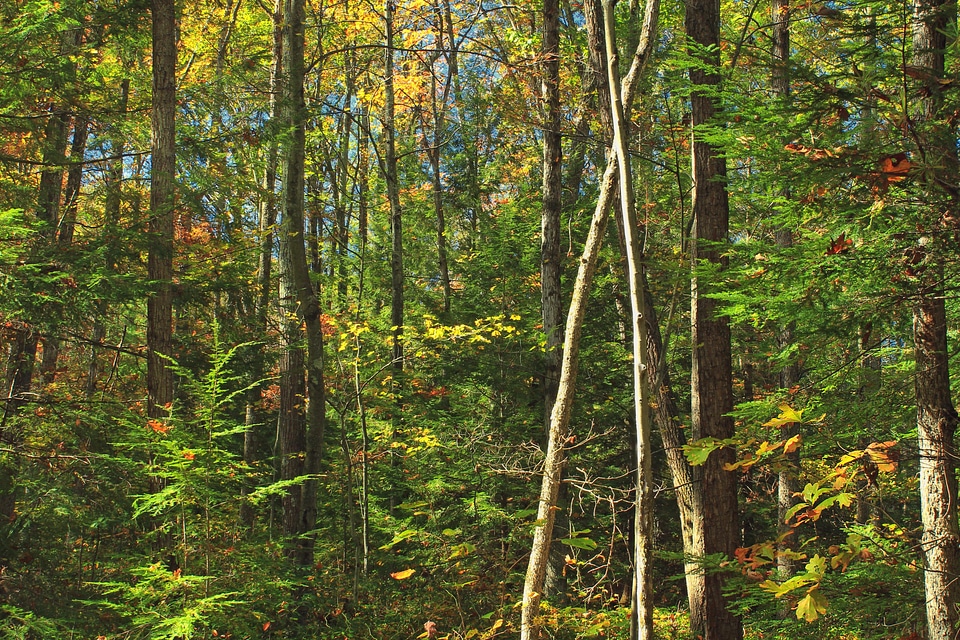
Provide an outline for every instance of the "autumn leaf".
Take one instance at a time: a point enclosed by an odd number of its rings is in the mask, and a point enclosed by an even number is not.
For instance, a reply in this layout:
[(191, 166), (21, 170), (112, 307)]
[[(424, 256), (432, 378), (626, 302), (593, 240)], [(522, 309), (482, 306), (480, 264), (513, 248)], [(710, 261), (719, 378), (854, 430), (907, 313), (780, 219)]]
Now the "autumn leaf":
[(818, 588), (815, 587), (810, 590), (805, 597), (800, 600), (797, 607), (796, 615), (798, 619), (803, 619), (808, 622), (812, 622), (818, 619), (819, 615), (825, 614), (827, 609), (827, 601)]
[(171, 426), (157, 420), (151, 419), (147, 421), (147, 426), (157, 433), (164, 434), (168, 433), (172, 427)]
[(798, 449), (802, 443), (802, 436), (799, 434), (797, 434), (787, 440), (784, 444), (784, 453), (788, 454), (792, 453)]
[(408, 569), (400, 571), (391, 573), (391, 577), (398, 581), (406, 579), (412, 576), (416, 571), (415, 569)]
[(881, 159), (880, 164), (880, 170), (887, 182), (897, 182), (903, 180), (913, 167), (912, 163), (908, 160), (906, 154), (902, 152)]
[(825, 255), (837, 255), (847, 253), (852, 247), (852, 239), (846, 237), (845, 232), (840, 234), (836, 239), (832, 239), (829, 247)]
[(802, 422), (802, 414), (804, 410), (796, 410), (786, 404), (782, 404), (779, 408), (781, 412), (779, 416), (770, 420), (761, 426), (774, 427), (779, 427), (793, 423)]
[(184, 450), (182, 453), (183, 458), (187, 460), (194, 460), (196, 455), (194, 452), (188, 450)]

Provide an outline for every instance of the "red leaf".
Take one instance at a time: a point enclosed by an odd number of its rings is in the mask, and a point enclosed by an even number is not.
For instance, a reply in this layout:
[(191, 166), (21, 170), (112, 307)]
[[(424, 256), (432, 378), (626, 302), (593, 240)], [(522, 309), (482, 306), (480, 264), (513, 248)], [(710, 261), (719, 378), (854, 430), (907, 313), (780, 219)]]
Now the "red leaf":
[(826, 252), (826, 255), (836, 255), (848, 252), (852, 246), (852, 239), (846, 238), (845, 232), (840, 234), (836, 239), (831, 240), (830, 246)]

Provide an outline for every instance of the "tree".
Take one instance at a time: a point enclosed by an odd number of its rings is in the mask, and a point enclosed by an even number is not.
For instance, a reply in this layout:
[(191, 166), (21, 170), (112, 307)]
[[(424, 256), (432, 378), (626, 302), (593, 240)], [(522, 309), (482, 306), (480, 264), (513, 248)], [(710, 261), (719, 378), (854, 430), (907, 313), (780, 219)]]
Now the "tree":
[[(288, 498), (284, 515), (288, 535), (296, 536), (295, 550), (290, 553), (301, 566), (313, 563), (313, 533), (317, 510), (317, 475), (322, 457), (325, 422), (325, 394), (323, 374), (323, 344), (320, 307), (307, 262), (304, 225), (304, 162), (305, 154), (304, 49), (303, 0), (285, 0), (283, 16), (283, 85), (281, 109), (284, 136), (280, 151), (283, 159), (282, 188), (282, 292), (289, 317), (287, 321), (287, 352), (290, 358), (284, 378), (293, 388), (285, 391), (291, 413), (306, 415), (289, 423), (285, 432), (284, 464), (290, 467), (284, 478), (292, 480), (303, 474), (302, 482), (292, 490), (300, 495)], [(305, 360), (300, 364), (298, 355), (301, 323), (305, 326), (306, 346)]]
[[(708, 284), (726, 264), (721, 245), (727, 241), (729, 218), (728, 200), (725, 183), (726, 162), (719, 149), (703, 138), (702, 126), (711, 124), (717, 112), (715, 89), (719, 86), (720, 3), (716, 0), (688, 0), (686, 4), (686, 32), (692, 52), (701, 65), (690, 69), (691, 96), (693, 203), (693, 230), (690, 243), (694, 273), (691, 290), (692, 362), (691, 385), (691, 437), (726, 439), (734, 436), (734, 423), (729, 414), (733, 409), (730, 326), (726, 318), (717, 316), (717, 301), (709, 296), (712, 290)], [(732, 557), (739, 544), (737, 477), (723, 467), (735, 461), (735, 451), (722, 447), (709, 455), (698, 479), (702, 488), (702, 549), (704, 560), (718, 556)], [(739, 619), (727, 609), (723, 591), (724, 577), (713, 567), (706, 566), (702, 592), (690, 595), (692, 631), (708, 640), (735, 640), (743, 635)]]
[[(959, 418), (951, 396), (947, 338), (947, 322), (942, 260), (944, 230), (941, 221), (956, 204), (958, 195), (954, 187), (947, 187), (951, 197), (943, 212), (934, 211), (935, 218), (927, 223), (931, 231), (921, 236), (917, 251), (924, 266), (920, 271), (913, 317), (913, 332), (916, 368), (914, 385), (917, 405), (918, 448), (920, 457), (920, 491), (923, 528), (924, 574), (928, 638), (938, 640), (956, 637), (960, 616), (956, 607), (960, 593), (960, 526), (958, 520), (955, 436)], [(922, 102), (922, 112), (917, 115), (917, 126), (930, 125), (927, 130), (918, 132), (918, 155), (936, 177), (940, 167), (957, 168), (955, 134), (942, 121), (939, 81), (944, 78), (947, 29), (956, 23), (956, 5), (953, 1), (919, 1), (914, 8), (913, 44), (913, 63), (926, 80), (926, 97)], [(943, 182), (927, 179), (925, 185), (931, 192)]]
[[(634, 194), (628, 139), (628, 123), (621, 99), (618, 56), (615, 41), (614, 0), (605, 0), (603, 6), (606, 50), (612, 121), (614, 128), (613, 152), (616, 156), (619, 174), (621, 219), (627, 256), (627, 278), (630, 291), (633, 374), (634, 417), (636, 434), (635, 445), (637, 468), (635, 475), (634, 564), (634, 596), (632, 602), (634, 614), (631, 620), (631, 636), (644, 640), (652, 640), (654, 635), (653, 622), (653, 512), (652, 436), (647, 355), (647, 314), (644, 282), (641, 273), (644, 268)], [(650, 50), (656, 35), (659, 7), (657, 0), (648, 0), (639, 51)]]
[[(523, 590), (521, 634), (522, 640), (533, 640), (541, 636), (538, 618), (555, 519), (556, 505), (567, 448), (573, 443), (569, 439), (569, 429), (579, 362), (580, 339), (592, 281), (609, 214), (617, 189), (618, 167), (616, 154), (610, 154), (603, 175), (600, 191), (574, 284), (564, 332), (563, 356), (557, 397), (552, 410), (537, 512), (537, 520)], [(641, 39), (635, 52), (621, 91), (624, 113), (628, 113), (640, 76), (653, 50), (655, 21), (645, 21), (645, 28), (650, 29)]]
[(148, 278), (155, 283), (155, 289), (147, 300), (147, 366), (148, 415), (152, 418), (162, 418), (167, 415), (173, 400), (174, 382), (168, 359), (172, 357), (173, 303), (174, 216), (176, 159), (175, 134), (177, 45), (175, 4), (173, 0), (154, 0), (152, 5), (153, 69), (151, 171), (149, 230), (151, 237), (150, 250), (148, 256)]

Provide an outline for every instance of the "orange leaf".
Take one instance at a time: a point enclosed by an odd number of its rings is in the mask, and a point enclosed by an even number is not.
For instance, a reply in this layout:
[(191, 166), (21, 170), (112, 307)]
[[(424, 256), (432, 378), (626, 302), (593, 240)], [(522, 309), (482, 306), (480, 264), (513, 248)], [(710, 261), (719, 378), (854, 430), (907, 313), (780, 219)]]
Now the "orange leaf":
[(881, 173), (885, 176), (888, 182), (895, 182), (903, 180), (912, 168), (912, 164), (907, 158), (906, 154), (902, 152), (881, 159), (880, 164)]
[(395, 572), (390, 574), (392, 578), (398, 580), (402, 580), (406, 579), (410, 577), (415, 573), (415, 569), (406, 569), (406, 570)]
[(153, 419), (147, 420), (147, 426), (157, 433), (166, 434), (172, 427), (162, 422)]
[(270, 627), (271, 626), (271, 622), (269, 620), (262, 625), (262, 629), (263, 631), (267, 631)]
[(182, 453), (183, 458), (187, 460), (194, 460), (195, 458), (195, 454), (194, 452), (185, 450)]
[(784, 453), (789, 454), (797, 450), (802, 442), (802, 437), (799, 433), (787, 440), (784, 444)]

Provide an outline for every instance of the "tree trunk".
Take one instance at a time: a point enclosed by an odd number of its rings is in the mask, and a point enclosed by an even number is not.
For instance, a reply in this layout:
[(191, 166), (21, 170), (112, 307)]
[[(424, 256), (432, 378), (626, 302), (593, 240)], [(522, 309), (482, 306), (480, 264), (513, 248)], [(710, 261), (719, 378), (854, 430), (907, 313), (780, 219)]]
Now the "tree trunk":
[[(549, 434), (551, 413), (556, 399), (560, 375), (563, 336), (561, 290), (561, 276), (562, 144), (561, 140), (560, 71), (559, 0), (545, 0), (543, 7), (541, 82), (541, 99), (543, 120), (541, 239), (541, 310), (545, 344), (543, 378), (543, 404), (544, 435)], [(564, 551), (557, 542), (551, 545), (545, 583), (545, 594), (549, 597), (561, 594), (566, 589), (563, 583)], [(567, 527), (568, 513), (561, 509), (557, 515), (557, 525), (562, 533)], [(561, 481), (563, 470), (559, 470)]]
[[(536, 640), (540, 638), (539, 612), (554, 525), (561, 478), (560, 473), (565, 462), (579, 359), (580, 337), (591, 285), (599, 252), (606, 229), (609, 212), (617, 191), (618, 168), (615, 154), (611, 154), (601, 182), (600, 192), (580, 261), (566, 320), (560, 378), (557, 397), (552, 410), (538, 506), (537, 521), (524, 583), (521, 618), (521, 640)], [(637, 82), (652, 50), (652, 37), (642, 38), (623, 83), (622, 100), (625, 112), (629, 112)]]
[[(789, 73), (790, 51), (789, 27), (790, 9), (788, 0), (774, 0), (771, 7), (772, 31), (772, 70), (771, 83), (774, 96), (785, 101), (790, 96), (790, 78)], [(796, 542), (787, 538), (793, 530), (785, 521), (787, 512), (799, 501), (796, 495), (800, 490), (798, 476), (800, 460), (800, 454), (798, 449), (784, 457), (789, 464), (778, 472), (778, 524), (778, 552), (787, 550)], [(787, 393), (799, 382), (799, 369), (793, 361), (782, 366), (779, 377), (779, 388)], [(781, 351), (789, 347), (794, 341), (794, 322), (788, 322), (778, 332), (777, 343)], [(784, 552), (777, 555), (778, 573), (785, 579), (795, 572), (795, 561)], [(789, 228), (781, 227), (775, 232), (777, 245), (785, 250), (793, 245), (793, 234)], [(799, 434), (799, 423), (787, 423), (780, 428), (780, 439), (786, 440)], [(783, 189), (782, 195), (789, 198), (789, 189)], [(747, 401), (753, 400), (748, 396)]]
[[(717, 302), (709, 297), (711, 291), (705, 278), (698, 277), (697, 270), (704, 266), (723, 269), (726, 262), (716, 244), (727, 242), (729, 210), (725, 183), (726, 163), (718, 150), (702, 139), (694, 128), (692, 144), (692, 162), (694, 222), (691, 243), (691, 261), (694, 269), (691, 290), (692, 358), (691, 396), (692, 410), (692, 438), (697, 439), (708, 437), (726, 439), (734, 436), (734, 421), (728, 414), (733, 410), (731, 346), (730, 328), (726, 318), (717, 317)], [(739, 543), (737, 480), (735, 473), (724, 470), (724, 465), (735, 461), (735, 450), (725, 447), (711, 453), (702, 468), (702, 518), (703, 552), (705, 556), (732, 557)], [(728, 611), (723, 593), (724, 578), (714, 567), (702, 567), (706, 571), (701, 590), (690, 595), (692, 632), (708, 640), (740, 640), (743, 628), (738, 618)], [(706, 50), (702, 62), (710, 68), (719, 65), (720, 0), (687, 0), (685, 24), (688, 39)], [(719, 74), (694, 67), (690, 72), (693, 89), (691, 96), (692, 123), (695, 128), (710, 122), (716, 113), (716, 106), (710, 95), (720, 83)]]
[[(393, 437), (398, 438), (402, 432), (404, 351), (403, 346), (404, 301), (403, 237), (402, 212), (399, 194), (399, 179), (395, 135), (395, 117), (394, 22), (395, 0), (385, 0), (385, 30), (386, 34), (384, 68), (384, 108), (383, 125), (384, 147), (382, 168), (386, 184), (390, 215), (391, 257), (391, 308), (393, 385), (395, 400), (392, 421)], [(401, 490), (397, 487), (391, 491), (389, 507), (392, 512), (399, 501)], [(396, 466), (395, 456), (391, 463)]]
[[(282, 36), (282, 21), (283, 13), (282, 0), (275, 0), (272, 14), (273, 32), (273, 58), (270, 82), (271, 92), (270, 103), (269, 136), (262, 188), (258, 211), (258, 262), (254, 323), (251, 329), (252, 335), (265, 336), (267, 331), (270, 300), (276, 217), (276, 189), (278, 154), (277, 130), (278, 98), (281, 87), (283, 41)], [(261, 419), (257, 407), (262, 398), (264, 384), (259, 381), (265, 377), (265, 348), (259, 342), (254, 348), (251, 376), (255, 385), (246, 391), (246, 402), (243, 456), (244, 462), (252, 467), (258, 461), (258, 429)], [(241, 519), (248, 527), (254, 524), (255, 514), (252, 506), (245, 502), (241, 506)], [(244, 486), (241, 490), (243, 495), (248, 495), (250, 486)]]
[[(927, 636), (931, 640), (955, 639), (958, 629), (957, 603), (960, 598), (960, 530), (958, 520), (955, 436), (959, 417), (951, 399), (943, 261), (945, 246), (942, 219), (948, 212), (934, 211), (935, 216), (917, 250), (925, 256), (914, 313), (915, 385), (920, 463), (920, 486)], [(938, 121), (942, 104), (941, 91), (938, 80), (944, 78), (947, 31), (956, 24), (956, 3), (952, 0), (919, 0), (914, 7), (913, 64), (929, 74), (927, 97), (922, 102), (923, 112), (917, 116), (917, 126), (927, 125), (918, 155), (927, 165), (941, 171), (946, 167), (949, 182), (954, 182), (957, 157), (955, 138), (950, 127)], [(933, 193), (935, 185), (928, 180), (929, 193)]]
[[(631, 637), (646, 640), (653, 640), (653, 592), (652, 569), (653, 533), (652, 451), (647, 362), (646, 310), (643, 281), (640, 275), (643, 269), (639, 228), (635, 206), (628, 138), (629, 123), (621, 101), (619, 71), (619, 59), (615, 42), (614, 0), (603, 0), (608, 81), (614, 137), (613, 150), (618, 159), (621, 215), (627, 258), (627, 278), (630, 292), (633, 366), (634, 417), (636, 428), (636, 452), (634, 546), (634, 591), (631, 624)], [(648, 0), (643, 30), (643, 35), (651, 40), (655, 37), (659, 6), (658, 0)], [(650, 48), (649, 42), (641, 42), (639, 48)]]
[(153, 59), (152, 136), (149, 234), (148, 277), (155, 287), (147, 302), (147, 367), (148, 415), (153, 418), (167, 417), (173, 398), (173, 374), (166, 359), (172, 356), (172, 324), (175, 167), (175, 125), (176, 41), (175, 4), (173, 0), (153, 0), (152, 10)]
[[(283, 27), (283, 62), (282, 123), (285, 129), (282, 148), (283, 166), (282, 195), (282, 239), (286, 243), (284, 272), (288, 299), (291, 293), (296, 303), (297, 341), (300, 337), (300, 322), (306, 327), (306, 395), (298, 400), (306, 405), (305, 420), (291, 426), (302, 430), (303, 435), (291, 433), (290, 444), (302, 446), (295, 454), (303, 459), (302, 471), (307, 476), (300, 485), (298, 505), (291, 504), (294, 513), (285, 514), (285, 522), (295, 530), (298, 537), (293, 556), (298, 564), (306, 566), (313, 563), (313, 535), (316, 519), (317, 477), (322, 457), (325, 422), (325, 394), (323, 378), (323, 349), (320, 306), (310, 275), (307, 259), (304, 229), (305, 108), (303, 82), (304, 78), (304, 0), (285, 0)], [(298, 377), (302, 384), (303, 372), (301, 368)]]

